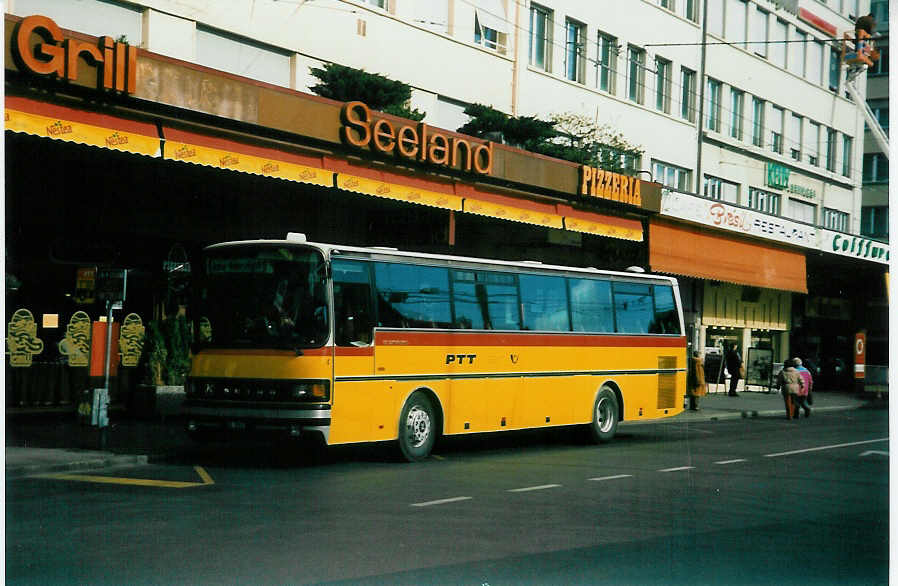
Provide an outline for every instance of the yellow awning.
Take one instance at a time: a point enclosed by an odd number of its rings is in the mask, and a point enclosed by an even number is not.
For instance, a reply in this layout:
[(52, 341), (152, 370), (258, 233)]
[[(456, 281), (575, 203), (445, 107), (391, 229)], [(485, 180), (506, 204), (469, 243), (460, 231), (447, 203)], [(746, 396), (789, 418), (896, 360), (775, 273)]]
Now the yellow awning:
[(161, 144), (155, 125), (66, 107), (13, 96), (8, 96), (5, 101), (5, 126), (7, 130), (98, 147), (156, 157), (160, 156)]
[(463, 212), (501, 219), (560, 229), (564, 227), (564, 222), (562, 216), (537, 209), (533, 209), (522, 201), (520, 205), (512, 205), (479, 199), (465, 198)]
[(329, 187), (333, 186), (333, 172), (324, 169), (302, 164), (303, 158), (288, 152), (245, 144), (225, 139), (200, 135), (190, 132), (166, 127), (165, 132), (166, 137), (164, 159), (202, 165)]
[(462, 198), (455, 195), (442, 193), (394, 183), (367, 178), (356, 175), (344, 173), (338, 173), (336, 182), (338, 188), (348, 191), (423, 205), (457, 211), (462, 211)]

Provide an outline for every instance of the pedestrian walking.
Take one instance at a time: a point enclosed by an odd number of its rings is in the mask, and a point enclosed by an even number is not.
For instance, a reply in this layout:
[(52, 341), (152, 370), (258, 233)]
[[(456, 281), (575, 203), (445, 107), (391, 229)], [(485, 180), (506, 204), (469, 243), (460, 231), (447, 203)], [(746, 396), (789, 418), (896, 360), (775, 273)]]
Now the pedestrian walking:
[(738, 396), (737, 390), (738, 382), (744, 376), (743, 365), (743, 361), (738, 351), (738, 347), (734, 343), (729, 349), (725, 357), (726, 368), (730, 375), (730, 379), (729, 396)]
[(706, 394), (706, 385), (703, 360), (701, 353), (696, 349), (690, 359), (688, 374), (688, 385), (689, 409), (695, 411), (699, 411), (699, 398)]
[(784, 367), (777, 377), (777, 383), (783, 395), (787, 417), (787, 419), (798, 419), (797, 397), (803, 386), (803, 380), (799, 372), (794, 366), (794, 360), (788, 360), (784, 363)]
[[(805, 412), (805, 418), (810, 417), (811, 411), (812, 398), (813, 378), (811, 373), (808, 369), (804, 367), (801, 359), (796, 356), (793, 360), (796, 369), (802, 378), (803, 382), (803, 387), (802, 391), (798, 396), (799, 405)], [(798, 411), (797, 406), (795, 411)]]

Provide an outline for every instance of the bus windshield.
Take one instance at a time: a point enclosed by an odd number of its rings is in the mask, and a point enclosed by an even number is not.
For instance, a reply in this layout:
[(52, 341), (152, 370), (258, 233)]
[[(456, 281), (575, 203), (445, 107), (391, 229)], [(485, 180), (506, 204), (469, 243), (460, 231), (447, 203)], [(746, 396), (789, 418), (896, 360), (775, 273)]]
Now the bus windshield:
[(296, 349), (322, 346), (327, 342), (329, 329), (326, 296), (326, 274), (324, 256), (316, 249), (273, 245), (262, 247), (233, 247), (209, 250), (205, 257), (203, 281), (199, 289), (199, 311), (197, 315), (197, 340), (203, 347), (269, 348)]

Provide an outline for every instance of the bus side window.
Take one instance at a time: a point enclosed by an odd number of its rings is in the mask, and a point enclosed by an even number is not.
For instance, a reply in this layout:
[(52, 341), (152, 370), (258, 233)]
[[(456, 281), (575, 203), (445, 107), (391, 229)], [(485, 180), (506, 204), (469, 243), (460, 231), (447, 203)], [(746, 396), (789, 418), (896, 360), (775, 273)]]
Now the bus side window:
[(335, 328), (335, 341), (338, 346), (364, 346), (372, 343), (373, 325), (373, 314), (371, 304), (371, 288), (368, 264), (360, 261), (334, 260), (333, 265)]

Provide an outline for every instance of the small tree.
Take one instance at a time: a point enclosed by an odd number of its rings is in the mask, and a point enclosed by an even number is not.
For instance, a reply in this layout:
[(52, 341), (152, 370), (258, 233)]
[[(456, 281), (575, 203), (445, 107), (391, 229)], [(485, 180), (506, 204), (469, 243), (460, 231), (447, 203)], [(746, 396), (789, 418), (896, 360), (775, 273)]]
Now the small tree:
[(373, 109), (417, 121), (422, 120), (426, 113), (408, 107), (411, 97), (411, 88), (408, 84), (390, 79), (382, 75), (369, 73), (362, 70), (332, 63), (328, 63), (321, 68), (310, 68), (311, 74), (321, 82), (310, 88), (316, 95), (344, 102), (360, 100)]

